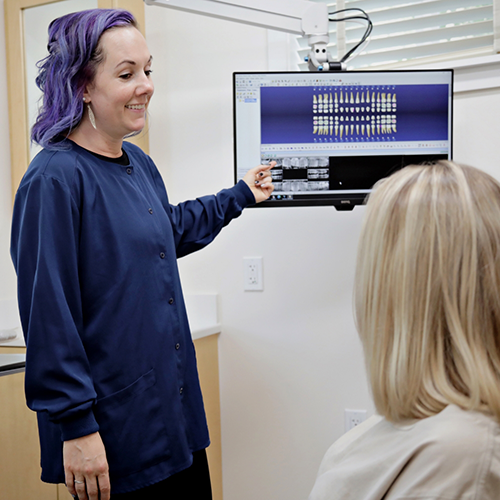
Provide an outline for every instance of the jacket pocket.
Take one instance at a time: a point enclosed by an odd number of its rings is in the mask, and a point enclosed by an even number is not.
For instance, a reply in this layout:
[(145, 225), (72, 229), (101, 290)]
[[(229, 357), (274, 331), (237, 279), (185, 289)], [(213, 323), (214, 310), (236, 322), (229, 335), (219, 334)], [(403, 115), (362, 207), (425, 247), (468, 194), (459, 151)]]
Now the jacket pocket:
[(155, 373), (153, 368), (130, 385), (119, 391), (97, 401), (94, 410), (95, 417), (100, 427), (99, 431), (105, 447), (111, 478), (115, 478), (125, 476), (146, 468), (167, 459), (169, 454), (167, 434), (162, 413), (162, 406), (156, 383)]

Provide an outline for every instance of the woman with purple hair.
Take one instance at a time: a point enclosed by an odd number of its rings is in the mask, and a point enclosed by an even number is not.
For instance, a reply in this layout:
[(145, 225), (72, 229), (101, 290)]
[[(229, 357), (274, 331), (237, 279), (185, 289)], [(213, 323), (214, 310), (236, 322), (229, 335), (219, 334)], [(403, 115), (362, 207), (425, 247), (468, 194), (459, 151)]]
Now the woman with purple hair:
[(267, 199), (273, 189), (268, 166), (254, 167), (237, 185), (213, 195), (175, 205), (170, 205), (162, 179), (150, 157), (123, 138), (140, 132), (146, 124), (146, 112), (154, 90), (151, 78), (152, 57), (131, 13), (121, 10), (94, 9), (66, 15), (53, 21), (49, 28), (48, 56), (40, 62), (37, 83), (43, 93), (40, 111), (32, 132), (32, 139), (44, 148), (32, 161), (18, 189), (14, 209), (11, 252), (18, 277), (18, 300), (27, 348), (25, 385), (28, 406), (37, 413), (41, 447), (42, 481), (66, 484), (70, 493), (81, 500), (138, 499), (211, 499), (211, 487), (205, 449), (210, 443), (176, 259), (204, 247), (247, 206)]

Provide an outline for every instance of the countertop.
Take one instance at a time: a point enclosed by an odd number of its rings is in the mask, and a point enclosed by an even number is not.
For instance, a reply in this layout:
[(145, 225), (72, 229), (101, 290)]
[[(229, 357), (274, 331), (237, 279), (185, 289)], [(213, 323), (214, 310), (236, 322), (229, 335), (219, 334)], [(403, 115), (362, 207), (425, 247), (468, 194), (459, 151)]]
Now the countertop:
[(209, 336), (221, 332), (221, 326), (218, 320), (217, 303), (217, 294), (198, 294), (196, 295), (185, 295), (184, 299), (193, 340)]
[[(217, 306), (217, 294), (205, 294), (189, 295), (184, 296), (193, 340), (195, 340), (215, 334), (220, 333), (221, 327), (218, 321)], [(6, 318), (7, 314), (0, 314), (0, 347), (24, 347), (25, 345), (19, 320), (18, 315), (12, 316), (12, 311), (17, 311), (17, 304), (15, 300), (9, 300), (7, 301), (0, 301), (0, 312), (11, 312), (10, 316), (5, 324), (2, 324), (2, 318)], [(1, 354), (0, 363), (8, 364), (7, 359), (11, 359), (14, 363), (19, 361), (19, 356), (24, 356), (24, 354)], [(2, 359), (6, 356), (18, 356), (18, 358), (8, 358)], [(14, 331), (14, 338), (11, 338)]]
[(26, 354), (0, 354), (0, 376), (8, 375), (24, 371)]

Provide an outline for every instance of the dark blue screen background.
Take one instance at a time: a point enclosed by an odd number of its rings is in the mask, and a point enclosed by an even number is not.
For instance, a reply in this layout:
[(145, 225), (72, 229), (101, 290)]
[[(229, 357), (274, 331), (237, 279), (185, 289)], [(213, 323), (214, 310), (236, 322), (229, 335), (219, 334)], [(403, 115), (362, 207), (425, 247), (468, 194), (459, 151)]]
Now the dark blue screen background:
[[(313, 95), (338, 91), (360, 92), (375, 91), (396, 94), (397, 109), (395, 113), (397, 118), (397, 132), (389, 134), (393, 140), (402, 141), (447, 140), (449, 136), (448, 129), (448, 84), (434, 84), (432, 85), (399, 85), (387, 87), (382, 90), (370, 87), (327, 87), (316, 90), (312, 87), (261, 87), (261, 144), (306, 143), (313, 143), (318, 137), (335, 139), (335, 135), (331, 136), (320, 136), (313, 134), (313, 117), (318, 116), (335, 116), (335, 113), (313, 114)], [(368, 111), (357, 115), (385, 115), (383, 113)], [(363, 104), (357, 104), (353, 106), (363, 106)]]

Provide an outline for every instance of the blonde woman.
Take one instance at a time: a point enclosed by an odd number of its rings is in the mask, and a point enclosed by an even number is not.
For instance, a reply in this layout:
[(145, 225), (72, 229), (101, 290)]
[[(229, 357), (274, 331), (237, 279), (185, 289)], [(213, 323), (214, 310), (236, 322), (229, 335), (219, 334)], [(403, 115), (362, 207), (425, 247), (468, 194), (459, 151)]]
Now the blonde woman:
[(310, 500), (481, 499), (500, 499), (500, 183), (482, 171), (444, 161), (430, 166), (410, 166), (377, 184), (369, 200), (359, 245), (355, 289), (356, 317), (375, 405), (378, 413), (334, 443), (324, 457)]

